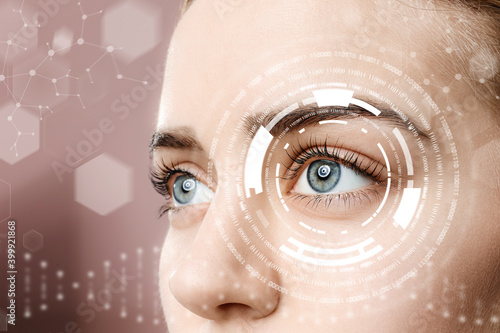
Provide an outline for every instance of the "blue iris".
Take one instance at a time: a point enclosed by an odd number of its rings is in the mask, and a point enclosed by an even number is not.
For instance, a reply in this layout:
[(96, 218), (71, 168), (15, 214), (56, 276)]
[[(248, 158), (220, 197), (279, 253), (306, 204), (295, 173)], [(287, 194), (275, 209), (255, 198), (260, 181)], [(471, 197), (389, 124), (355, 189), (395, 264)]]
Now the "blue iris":
[(328, 160), (317, 160), (310, 164), (307, 171), (307, 180), (311, 188), (315, 191), (321, 193), (325, 193), (331, 191), (338, 183), (340, 179), (341, 172), (340, 165), (334, 161)]

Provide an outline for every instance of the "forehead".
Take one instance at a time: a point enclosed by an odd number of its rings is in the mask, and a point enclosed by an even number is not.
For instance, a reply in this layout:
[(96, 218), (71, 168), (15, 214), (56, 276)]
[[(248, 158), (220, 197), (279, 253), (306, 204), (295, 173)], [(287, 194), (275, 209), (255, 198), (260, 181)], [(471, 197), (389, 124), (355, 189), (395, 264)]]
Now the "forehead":
[[(426, 2), (414, 1), (424, 8), (415, 10), (413, 6), (384, 1), (342, 1), (338, 0), (318, 1), (281, 0), (269, 1), (235, 1), (230, 5), (221, 8), (217, 1), (197, 0), (180, 21), (171, 43), (167, 60), (165, 83), (158, 122), (158, 129), (181, 126), (192, 126), (200, 137), (208, 136), (218, 120), (217, 110), (213, 108), (215, 104), (230, 103), (229, 97), (233, 98), (241, 87), (245, 86), (251, 78), (283, 60), (313, 52), (329, 50), (334, 51), (361, 51), (366, 55), (382, 56), (389, 62), (423, 79), (433, 63), (436, 68), (436, 53), (430, 51), (442, 48), (443, 36), (435, 31), (444, 30), (444, 20), (452, 24), (453, 18), (438, 11), (424, 10)], [(453, 55), (447, 54), (443, 66), (458, 66)], [(449, 69), (441, 72), (453, 71)]]

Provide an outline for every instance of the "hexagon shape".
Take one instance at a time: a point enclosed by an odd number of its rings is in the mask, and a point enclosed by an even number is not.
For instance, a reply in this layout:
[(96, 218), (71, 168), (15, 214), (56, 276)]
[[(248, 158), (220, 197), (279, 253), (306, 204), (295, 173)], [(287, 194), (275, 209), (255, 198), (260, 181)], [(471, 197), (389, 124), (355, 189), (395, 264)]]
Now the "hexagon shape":
[(116, 6), (107, 9), (103, 19), (102, 31), (103, 41), (108, 47), (108, 52), (113, 52), (113, 50), (120, 48), (119, 52), (116, 53), (124, 62), (129, 63), (153, 49), (160, 42), (160, 10), (145, 2), (142, 2), (129, 0), (125, 2), (118, 2)]
[(63, 26), (55, 31), (54, 34), (52, 46), (52, 49), (57, 50), (58, 50), (59, 55), (63, 55), (69, 52), (74, 41), (74, 34), (72, 30), (65, 26)]
[(132, 169), (128, 166), (120, 161), (106, 154), (101, 154), (75, 170), (75, 200), (86, 207), (103, 216), (107, 215), (128, 203), (132, 200)]
[(11, 189), (10, 184), (0, 179), (0, 222), (1, 222), (7, 219), (11, 216)]
[(32, 229), (24, 234), (23, 237), (23, 246), (28, 250), (32, 252), (35, 252), (43, 248), (43, 235), (35, 230)]
[(0, 159), (12, 165), (16, 163), (35, 152), (38, 151), (40, 145), (39, 142), (39, 117), (21, 107), (10, 102), (0, 108), (0, 133), (2, 133), (2, 140), (0, 140)]

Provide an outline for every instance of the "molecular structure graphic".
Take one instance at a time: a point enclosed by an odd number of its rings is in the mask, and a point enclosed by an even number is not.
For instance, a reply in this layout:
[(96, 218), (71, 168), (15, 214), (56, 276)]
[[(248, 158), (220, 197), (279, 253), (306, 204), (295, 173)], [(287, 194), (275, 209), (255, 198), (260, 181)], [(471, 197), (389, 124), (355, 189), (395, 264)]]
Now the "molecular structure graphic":
[[(3, 142), (0, 146), (0, 159), (12, 164), (39, 150), (39, 135), (40, 123), (47, 114), (53, 114), (56, 106), (69, 99), (75, 99), (82, 110), (86, 109), (85, 97), (79, 91), (78, 81), (89, 80), (90, 84), (95, 84), (93, 72), (98, 64), (106, 58), (110, 58), (113, 65), (109, 72), (118, 80), (128, 80), (147, 85), (147, 81), (138, 80), (123, 74), (115, 56), (117, 50), (123, 53), (123, 57), (130, 61), (150, 50), (159, 41), (152, 30), (144, 33), (153, 37), (149, 39), (141, 36), (134, 36), (145, 40), (146, 45), (138, 45), (139, 51), (126, 51), (124, 47), (110, 44), (102, 45), (91, 42), (92, 38), (86, 39), (88, 24), (103, 22), (103, 40), (121, 43), (123, 39), (118, 30), (123, 26), (123, 19), (128, 20), (132, 30), (148, 25), (153, 30), (159, 16), (151, 15), (152, 9), (142, 5), (135, 1), (124, 1), (110, 8), (110, 12), (105, 14), (102, 9), (91, 13), (85, 12), (85, 3), (62, 0), (47, 0), (38, 2), (38, 11), (26, 4), (26, 0), (19, 3), (11, 5), (6, 2), (0, 6), (0, 12), (3, 17), (10, 17), (8, 27), (0, 27), (9, 33), (0, 34), (0, 53), (0, 68), (0, 130)], [(62, 10), (71, 9), (70, 6), (76, 6), (80, 15), (78, 19), (81, 23), (74, 29), (63, 26), (56, 31), (52, 41), (41, 41), (40, 36), (45, 25), (57, 15), (64, 15)], [(98, 55), (93, 59), (85, 59), (85, 76), (72, 75), (71, 69), (64, 55), (76, 49), (86, 54)], [(72, 30), (80, 30), (75, 37)], [(30, 58), (21, 64), (23, 58)]]

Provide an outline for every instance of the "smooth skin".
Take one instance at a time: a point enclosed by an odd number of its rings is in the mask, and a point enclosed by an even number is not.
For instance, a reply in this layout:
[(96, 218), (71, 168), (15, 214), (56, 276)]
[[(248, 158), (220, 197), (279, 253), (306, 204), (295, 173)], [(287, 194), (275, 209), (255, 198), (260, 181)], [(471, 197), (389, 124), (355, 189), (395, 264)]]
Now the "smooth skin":
[[(489, 332), (500, 327), (495, 321), (496, 303), (500, 298), (498, 280), (500, 257), (500, 136), (498, 130), (498, 103), (493, 84), (487, 83), (498, 68), (498, 61), (489, 52), (485, 41), (478, 41), (474, 48), (469, 47), (488, 21), (459, 7), (453, 8), (416, 1), (406, 4), (382, 1), (318, 1), (276, 0), (235, 1), (221, 9), (217, 1), (197, 0), (181, 19), (173, 36), (168, 54), (164, 86), (157, 127), (157, 132), (189, 129), (201, 144), (201, 149), (156, 148), (153, 153), (153, 163), (181, 164), (204, 177), (209, 161), (213, 162), (215, 176), (210, 186), (214, 193), (212, 202), (198, 204), (169, 213), (170, 227), (163, 246), (160, 270), (160, 291), (169, 332), (456, 332), (472, 329)], [(223, 172), (231, 162), (237, 170), (237, 155), (231, 161), (222, 153), (233, 133), (226, 131), (219, 135), (220, 149), (209, 159), (210, 146), (225, 110), (240, 90), (258, 74), (286, 59), (324, 50), (360, 52), (381, 59), (401, 69), (424, 88), (442, 111), (449, 106), (458, 112), (448, 114), (460, 160), (460, 194), (455, 217), (442, 244), (432, 258), (432, 264), (421, 269), (416, 278), (388, 292), (385, 296), (348, 304), (320, 304), (298, 299), (279, 292), (253, 277), (230, 251), (220, 232), (220, 225), (231, 237), (235, 234), (229, 214), (224, 213)], [(291, 282), (255, 258), (242, 244), (234, 243), (241, 255), (269, 280), (280, 281), (285, 288)], [(387, 71), (345, 59), (334, 65), (372, 73), (390, 81)], [(245, 111), (245, 104), (240, 115), (232, 113), (225, 128), (237, 125)], [(422, 107), (422, 112), (434, 127), (440, 125), (429, 109)], [(268, 237), (278, 242), (284, 237), (278, 228), (270, 229)], [(317, 59), (301, 63), (300, 71), (317, 67)], [(293, 91), (305, 82), (292, 82), (282, 89)], [(278, 81), (291, 73), (278, 72), (271, 79)], [(351, 146), (363, 146), (369, 143), (354, 138)], [(482, 72), (468, 62), (473, 58), (482, 65)], [(445, 164), (452, 163), (450, 154), (444, 153)], [(325, 74), (319, 80), (326, 82), (332, 78)], [(410, 297), (412, 289), (419, 291), (415, 297)], [(304, 287), (304, 294), (316, 292)], [(437, 221), (447, 217), (444, 211)]]

